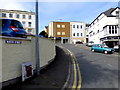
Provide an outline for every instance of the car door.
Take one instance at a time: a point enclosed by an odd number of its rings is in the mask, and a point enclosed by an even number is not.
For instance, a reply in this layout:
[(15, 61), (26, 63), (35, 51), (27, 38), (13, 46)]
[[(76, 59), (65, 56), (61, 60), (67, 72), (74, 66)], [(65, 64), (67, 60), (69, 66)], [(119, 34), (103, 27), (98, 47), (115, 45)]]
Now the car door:
[(94, 51), (98, 51), (98, 45), (94, 45)]
[(97, 47), (96, 51), (101, 52), (102, 50), (102, 49), (101, 45), (97, 45)]
[(101, 45), (99, 45), (99, 52), (103, 52), (104, 51), (104, 47)]

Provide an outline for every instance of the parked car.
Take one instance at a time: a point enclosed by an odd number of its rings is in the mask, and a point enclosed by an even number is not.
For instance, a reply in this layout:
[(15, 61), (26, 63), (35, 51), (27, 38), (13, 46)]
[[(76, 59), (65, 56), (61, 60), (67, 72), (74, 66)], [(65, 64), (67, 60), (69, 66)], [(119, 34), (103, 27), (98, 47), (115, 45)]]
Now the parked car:
[(93, 47), (91, 46), (95, 43), (92, 41), (88, 41), (90, 42), (86, 43), (86, 46), (91, 47)]
[(94, 51), (105, 53), (105, 54), (109, 53), (113, 53), (115, 50), (112, 48), (110, 48), (102, 44), (95, 44), (91, 47), (91, 51), (96, 52)]
[(17, 37), (27, 37), (27, 35), (25, 34), (27, 34), (22, 25), (21, 22), (17, 21), (19, 20), (9, 19), (0, 19), (1, 23), (2, 21), (2, 26), (0, 28), (2, 29), (0, 34), (2, 34), (4, 36)]
[(80, 41), (77, 41), (76, 44), (84, 44)]
[(116, 50), (114, 51), (119, 51), (119, 45), (115, 45), (113, 48)]

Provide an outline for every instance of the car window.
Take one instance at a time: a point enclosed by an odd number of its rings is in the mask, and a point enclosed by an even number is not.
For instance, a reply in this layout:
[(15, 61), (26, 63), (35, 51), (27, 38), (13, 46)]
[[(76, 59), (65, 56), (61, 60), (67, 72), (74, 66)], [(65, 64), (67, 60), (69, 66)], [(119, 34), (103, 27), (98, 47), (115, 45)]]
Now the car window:
[[(7, 22), (7, 20), (3, 19), (2, 22), (2, 27), (5, 27), (5, 25)], [(0, 19), (0, 21), (1, 21), (1, 20)], [(1, 26), (1, 25), (0, 24), (0, 26)]]
[(93, 45), (93, 47), (96, 47), (96, 45)]
[(11, 25), (17, 28), (23, 29), (23, 28), (22, 24), (18, 21), (14, 20), (11, 20)]
[(96, 47), (99, 47), (97, 44)]
[(108, 46), (107, 45), (103, 45), (104, 48), (108, 48)]
[(97, 47), (101, 47), (101, 45), (97, 45)]

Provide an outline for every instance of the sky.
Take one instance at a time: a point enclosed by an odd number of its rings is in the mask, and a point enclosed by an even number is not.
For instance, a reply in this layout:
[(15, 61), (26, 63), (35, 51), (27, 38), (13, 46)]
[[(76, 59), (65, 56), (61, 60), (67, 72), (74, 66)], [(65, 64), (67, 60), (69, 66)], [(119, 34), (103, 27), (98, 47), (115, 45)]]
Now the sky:
[[(45, 29), (43, 28), (48, 25), (49, 25), (50, 21), (67, 21), (65, 22), (73, 21), (77, 21), (81, 22), (90, 23), (101, 13), (109, 9), (110, 8), (116, 8), (118, 5), (118, 1), (114, 0), (112, 1), (110, 0), (105, 2), (105, 0), (103, 1), (97, 2), (93, 1), (89, 2), (91, 1), (84, 1), (68, 0), (70, 1), (63, 0), (67, 2), (62, 2), (58, 0), (60, 2), (55, 2), (54, 0), (50, 2), (45, 2), (45, 0), (44, 1), (43, 3), (43, 1), (39, 1), (39, 32), (40, 32)], [(9, 2), (7, 0), (3, 0), (1, 1), (0, 2), (0, 9), (15, 10), (20, 10), (31, 11), (35, 12), (35, 2), (31, 1), (23, 1), (17, 2), (14, 0), (13, 0)]]

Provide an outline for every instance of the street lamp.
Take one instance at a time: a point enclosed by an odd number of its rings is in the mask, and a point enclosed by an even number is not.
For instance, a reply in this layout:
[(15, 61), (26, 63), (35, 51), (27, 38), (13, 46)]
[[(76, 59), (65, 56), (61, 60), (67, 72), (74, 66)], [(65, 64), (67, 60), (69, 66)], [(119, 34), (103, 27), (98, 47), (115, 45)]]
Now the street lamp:
[(40, 64), (39, 51), (39, 40), (38, 35), (39, 27), (38, 14), (38, 0), (36, 0), (36, 13), (35, 11), (36, 15), (35, 13), (36, 17), (36, 29), (35, 42), (35, 48), (36, 62), (36, 74), (39, 75), (40, 75)]

